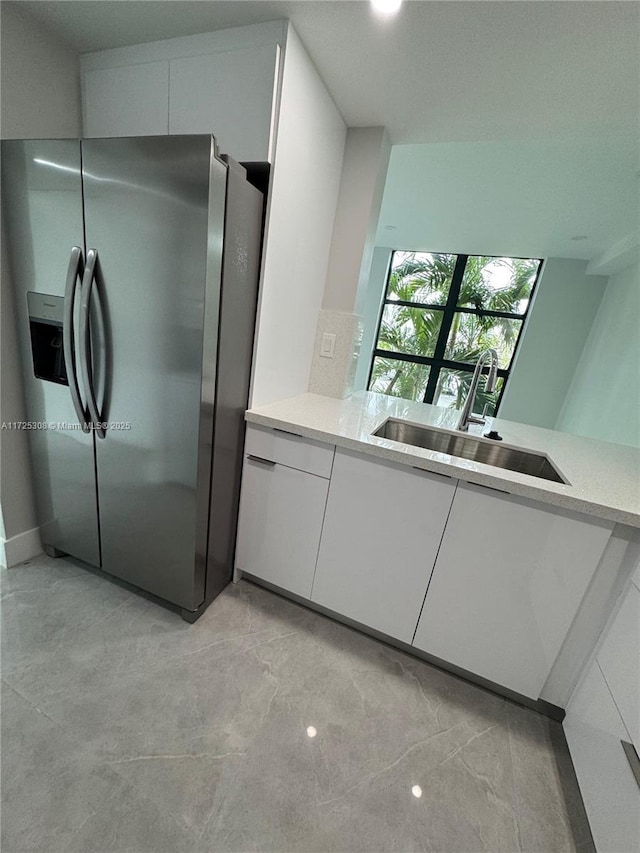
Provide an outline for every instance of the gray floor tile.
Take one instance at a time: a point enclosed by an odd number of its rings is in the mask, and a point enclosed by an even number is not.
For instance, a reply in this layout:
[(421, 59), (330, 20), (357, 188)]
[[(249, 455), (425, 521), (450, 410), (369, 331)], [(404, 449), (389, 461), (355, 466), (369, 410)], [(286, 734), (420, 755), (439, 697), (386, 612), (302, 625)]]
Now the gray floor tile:
[[(312, 614), (258, 588), (247, 585), (231, 587), (195, 625), (189, 625), (173, 612), (84, 571), (84, 575), (56, 588), (57, 596), (50, 597), (46, 590), (24, 591), (3, 602), (4, 630), (7, 640), (3, 661), (5, 678), (32, 701), (43, 701), (52, 694), (75, 695), (88, 689), (106, 687), (123, 675), (152, 669), (202, 650), (210, 650), (213, 655), (239, 649), (295, 629), (296, 623), (310, 618)], [(103, 606), (89, 618), (78, 619), (75, 630), (64, 624), (69, 607), (75, 603), (91, 610), (91, 599), (100, 597)], [(62, 620), (56, 615), (61, 600), (63, 609)], [(48, 611), (41, 618), (41, 610)]]
[[(0, 604), (2, 612), (2, 671), (5, 678), (43, 660), (51, 660), (58, 654), (70, 648), (81, 649), (85, 637), (92, 628), (114, 613), (118, 608), (127, 606), (131, 593), (86, 571), (80, 575), (60, 578), (50, 585), (15, 590), (3, 596)], [(12, 568), (7, 574), (19, 572), (20, 568)]]
[(446, 853), (588, 850), (590, 836), (563, 737), (541, 717), (249, 583), (228, 587), (196, 625), (188, 626), (176, 614), (70, 564), (46, 559), (3, 574), (3, 676), (9, 685), (3, 696), (3, 853), (80, 853), (190, 851), (293, 851), (297, 853), (423, 851)]
[(561, 763), (565, 762), (562, 771), (558, 766), (557, 750), (554, 746), (554, 741), (558, 744), (563, 736), (561, 732), (551, 733), (559, 724), (510, 703), (508, 713), (519, 823), (523, 850), (538, 853), (543, 850), (557, 853), (576, 850), (576, 844), (590, 841), (590, 832), (578, 790), (573, 792), (572, 800), (567, 800), (563, 794), (568, 782), (562, 775), (568, 776), (569, 768), (565, 757), (561, 756)]
[(123, 786), (74, 832), (60, 835), (43, 846), (42, 853), (193, 853), (197, 848), (198, 840), (191, 831), (129, 786)]
[(52, 558), (43, 553), (9, 570), (0, 571), (0, 591), (4, 596), (17, 591), (49, 587), (58, 581), (73, 577), (86, 576), (87, 570), (69, 561)]
[(73, 833), (123, 786), (117, 774), (97, 760), (83, 745), (76, 742), (68, 733), (3, 683), (2, 688), (2, 853), (21, 853), (28, 850), (46, 850), (56, 845), (58, 839)]

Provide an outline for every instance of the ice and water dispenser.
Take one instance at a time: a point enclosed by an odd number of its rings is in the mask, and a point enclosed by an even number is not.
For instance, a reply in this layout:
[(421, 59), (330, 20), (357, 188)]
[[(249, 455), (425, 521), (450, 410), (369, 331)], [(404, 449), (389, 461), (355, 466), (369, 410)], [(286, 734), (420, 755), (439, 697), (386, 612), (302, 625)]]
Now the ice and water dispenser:
[(27, 295), (31, 345), (34, 373), (37, 378), (65, 385), (69, 385), (65, 367), (63, 345), (63, 332), (64, 298), (29, 291)]

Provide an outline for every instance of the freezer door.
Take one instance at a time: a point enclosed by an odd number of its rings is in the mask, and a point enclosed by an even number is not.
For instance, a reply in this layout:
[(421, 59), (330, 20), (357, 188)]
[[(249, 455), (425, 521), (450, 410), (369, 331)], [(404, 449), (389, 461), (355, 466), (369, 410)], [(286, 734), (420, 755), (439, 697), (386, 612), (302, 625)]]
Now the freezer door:
[(52, 141), (2, 141), (3, 221), (6, 229), (7, 255), (25, 400), (33, 484), (43, 545), (64, 552), (99, 567), (100, 560), (93, 432), (83, 430), (85, 401), (80, 387), (76, 387), (80, 355), (74, 333), (78, 320), (80, 297), (79, 289), (84, 257), (80, 144), (78, 140)]
[(97, 253), (92, 322), (93, 374), (97, 404), (107, 428), (103, 438), (96, 438), (97, 471), (104, 570), (189, 611), (203, 602), (217, 337), (218, 310), (226, 180), (226, 167), (213, 157), (211, 136), (83, 140), (85, 219), (88, 258)]

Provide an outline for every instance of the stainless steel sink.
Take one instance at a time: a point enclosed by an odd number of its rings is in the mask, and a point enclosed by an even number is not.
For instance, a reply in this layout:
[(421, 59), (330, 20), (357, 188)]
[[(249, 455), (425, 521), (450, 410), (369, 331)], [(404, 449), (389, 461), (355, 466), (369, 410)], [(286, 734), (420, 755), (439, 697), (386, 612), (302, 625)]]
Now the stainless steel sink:
[(506, 447), (490, 439), (475, 438), (467, 435), (451, 433), (432, 428), (419, 426), (396, 419), (389, 419), (372, 434), (375, 436), (420, 447), (460, 458), (467, 459), (559, 483), (568, 483), (546, 456), (535, 452)]

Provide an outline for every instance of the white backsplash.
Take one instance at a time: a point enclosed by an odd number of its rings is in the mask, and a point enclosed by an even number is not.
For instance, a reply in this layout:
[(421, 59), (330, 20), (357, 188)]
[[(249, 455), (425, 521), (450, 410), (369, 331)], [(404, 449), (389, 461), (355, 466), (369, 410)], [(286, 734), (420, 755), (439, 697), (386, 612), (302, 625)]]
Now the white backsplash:
[[(319, 314), (314, 351), (309, 383), (309, 392), (335, 398), (345, 398), (352, 393), (354, 380), (362, 333), (362, 317), (352, 313), (322, 309)], [(322, 337), (324, 333), (334, 334), (336, 338), (333, 358), (328, 358), (320, 355)]]

